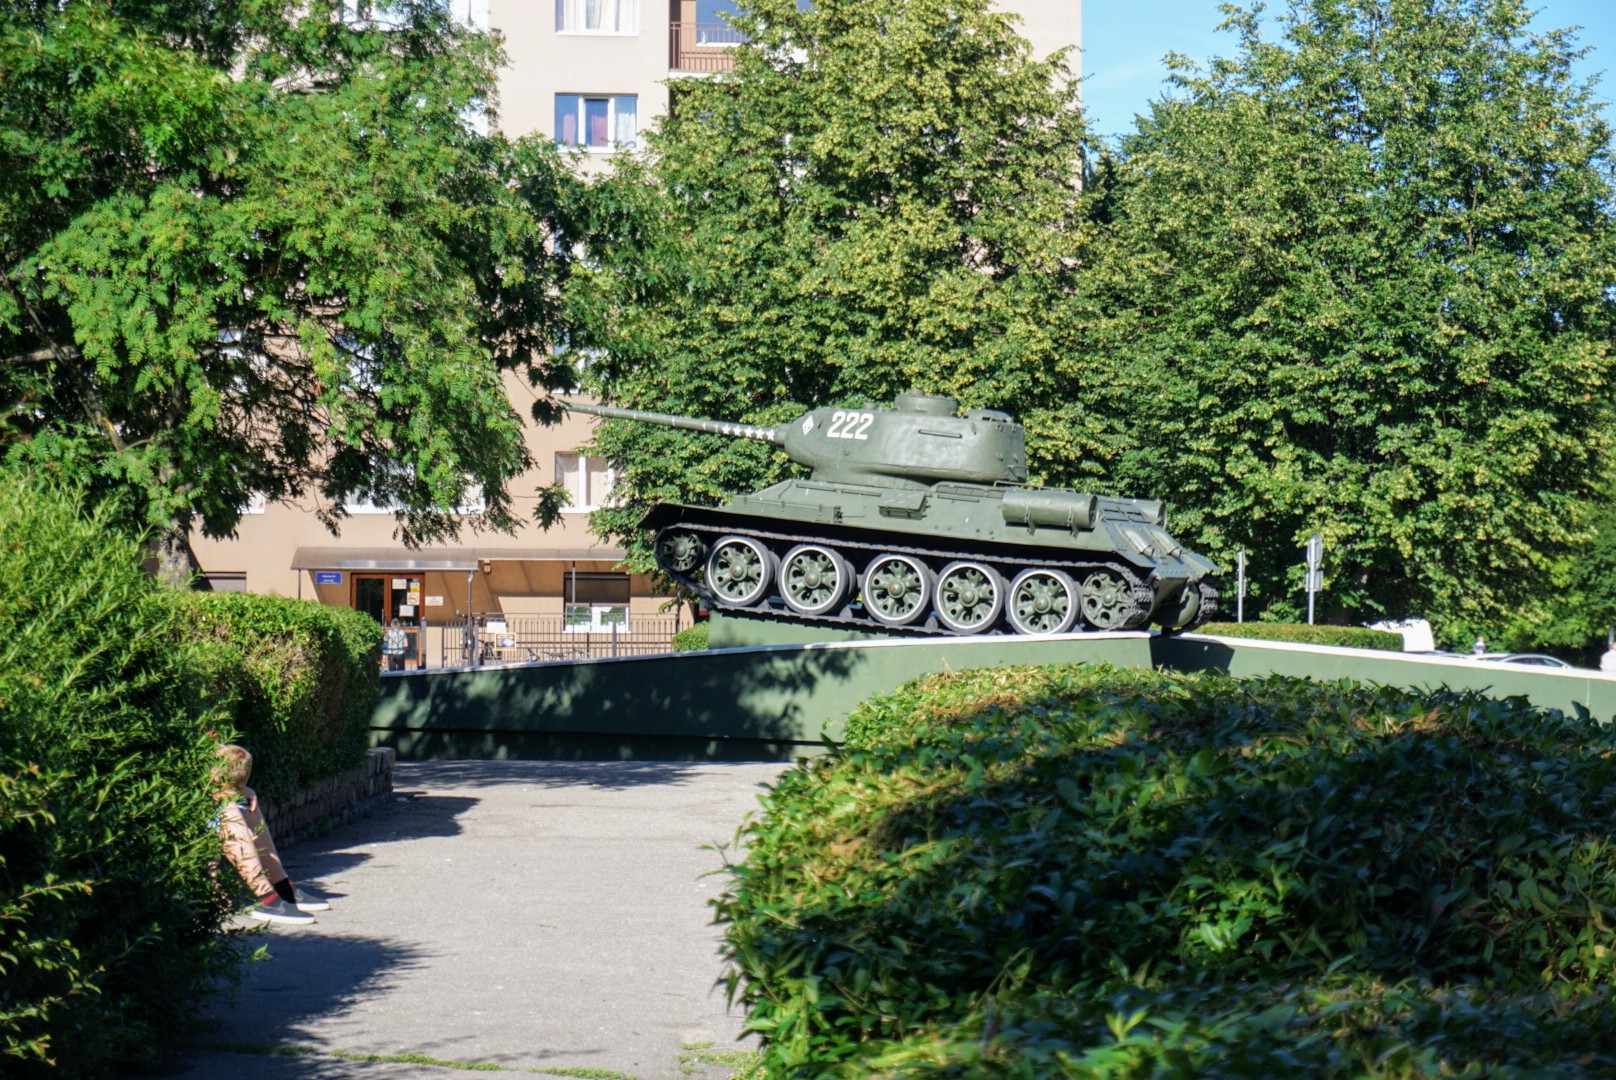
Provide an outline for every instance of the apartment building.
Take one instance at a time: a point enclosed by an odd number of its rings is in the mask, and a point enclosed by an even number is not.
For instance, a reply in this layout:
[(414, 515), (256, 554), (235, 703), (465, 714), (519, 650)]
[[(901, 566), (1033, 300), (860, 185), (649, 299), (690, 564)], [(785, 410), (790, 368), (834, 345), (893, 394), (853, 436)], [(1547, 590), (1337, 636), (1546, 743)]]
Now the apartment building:
[[(578, 450), (590, 440), (592, 420), (575, 416), (552, 428), (528, 424), (525, 441), (536, 467), (510, 485), (518, 497), (561, 479), (572, 495), (572, 506), (552, 529), (525, 528), (516, 535), (464, 534), (459, 543), (410, 551), (393, 539), (394, 519), (386, 507), (353, 506), (337, 537), (319, 522), (314, 504), (253, 506), (230, 541), (193, 537), (193, 547), (213, 588), (302, 597), (367, 611), (386, 624), (395, 619), (412, 632), (410, 666), (607, 654), (669, 636), (680, 622), (646, 576), (621, 573), (622, 550), (602, 543), (588, 531), (587, 514), (610, 492), (611, 470)], [(729, 69), (736, 33), (725, 20), (734, 0), (451, 0), (457, 15), (474, 25), (503, 32), (509, 60), (500, 84), (500, 125), (510, 134), (540, 133), (585, 151), (585, 170), (608, 168), (613, 154), (637, 146), (641, 134), (669, 107), (670, 79), (711, 76)], [(1080, 44), (1081, 0), (1001, 0), (1002, 7), (1022, 18), (1022, 31), (1040, 55)], [(520, 416), (528, 416), (533, 390), (514, 376), (506, 385)]]

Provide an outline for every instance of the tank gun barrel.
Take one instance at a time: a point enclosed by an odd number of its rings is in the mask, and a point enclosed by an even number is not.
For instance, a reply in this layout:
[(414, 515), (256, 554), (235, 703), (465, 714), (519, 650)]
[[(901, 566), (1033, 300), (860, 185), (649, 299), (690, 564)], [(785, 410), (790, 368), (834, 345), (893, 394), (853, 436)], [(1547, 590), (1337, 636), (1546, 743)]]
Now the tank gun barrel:
[(776, 429), (747, 424), (704, 419), (600, 405), (579, 403), (567, 405), (570, 411), (614, 419), (631, 420), (737, 438), (749, 439), (783, 445), (784, 437)]

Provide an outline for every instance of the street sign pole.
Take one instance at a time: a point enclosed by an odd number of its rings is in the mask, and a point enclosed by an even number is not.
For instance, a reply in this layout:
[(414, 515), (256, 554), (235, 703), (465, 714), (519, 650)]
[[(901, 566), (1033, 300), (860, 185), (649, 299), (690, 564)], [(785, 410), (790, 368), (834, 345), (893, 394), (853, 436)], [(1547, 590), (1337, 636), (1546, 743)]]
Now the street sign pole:
[(1307, 568), (1308, 620), (1309, 626), (1315, 623), (1315, 596), (1322, 588), (1322, 563), (1323, 545), (1322, 534), (1316, 533), (1310, 537), (1306, 547)]
[(1241, 549), (1237, 556), (1237, 622), (1243, 623), (1243, 603), (1246, 590), (1246, 549)]

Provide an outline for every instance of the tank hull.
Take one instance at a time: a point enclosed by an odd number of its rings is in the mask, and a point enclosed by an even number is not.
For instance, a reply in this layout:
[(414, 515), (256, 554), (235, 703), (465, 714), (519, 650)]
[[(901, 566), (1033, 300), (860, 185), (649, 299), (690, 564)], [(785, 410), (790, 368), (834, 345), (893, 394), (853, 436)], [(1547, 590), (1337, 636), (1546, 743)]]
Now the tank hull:
[(1210, 562), (1184, 550), (1162, 528), (1160, 505), (1148, 501), (1098, 498), (1066, 491), (997, 485), (943, 484), (917, 489), (796, 478), (714, 508), (662, 503), (642, 523), (655, 533), (658, 568), (718, 608), (798, 620), (884, 627), (931, 634), (1022, 633), (1192, 627), (1210, 618), (1217, 606)]

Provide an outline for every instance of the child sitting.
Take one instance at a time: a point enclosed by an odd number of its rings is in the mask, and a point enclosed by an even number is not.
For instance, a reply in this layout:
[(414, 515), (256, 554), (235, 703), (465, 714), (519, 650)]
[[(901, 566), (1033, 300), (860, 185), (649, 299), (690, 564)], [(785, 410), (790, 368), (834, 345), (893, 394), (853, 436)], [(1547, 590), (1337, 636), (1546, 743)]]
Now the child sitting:
[(329, 902), (312, 891), (297, 887), (285, 872), (270, 833), (259, 809), (257, 794), (246, 783), (251, 773), (252, 755), (239, 745), (229, 744), (220, 747), (221, 764), (215, 772), (223, 787), (216, 796), (221, 805), (217, 821), (226, 857), (235, 867), (258, 900), (248, 914), (263, 921), (296, 924), (313, 923), (311, 912), (330, 909)]

